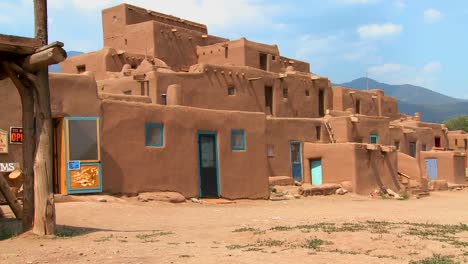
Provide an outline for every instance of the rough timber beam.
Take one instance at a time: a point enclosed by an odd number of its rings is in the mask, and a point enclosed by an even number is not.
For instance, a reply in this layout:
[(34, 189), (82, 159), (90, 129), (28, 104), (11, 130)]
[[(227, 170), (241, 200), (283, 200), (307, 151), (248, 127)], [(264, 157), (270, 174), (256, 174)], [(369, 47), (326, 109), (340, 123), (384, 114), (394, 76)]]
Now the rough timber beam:
[(36, 49), (42, 46), (41, 42), (35, 39), (15, 36), (7, 35), (0, 34), (0, 52), (6, 52), (21, 55), (29, 55), (34, 53)]

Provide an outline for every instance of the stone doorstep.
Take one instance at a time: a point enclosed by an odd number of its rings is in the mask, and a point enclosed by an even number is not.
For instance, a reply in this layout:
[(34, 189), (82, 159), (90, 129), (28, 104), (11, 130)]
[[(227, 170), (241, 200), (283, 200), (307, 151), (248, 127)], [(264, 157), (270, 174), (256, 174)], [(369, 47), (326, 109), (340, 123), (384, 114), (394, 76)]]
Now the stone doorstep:
[(286, 176), (272, 176), (274, 177), (269, 177), (269, 184), (272, 185), (281, 186), (294, 185), (294, 181), (292, 177)]
[(341, 188), (341, 184), (324, 184), (319, 186), (315, 186), (307, 184), (304, 184), (299, 190), (299, 194), (303, 195), (303, 196), (324, 195), (331, 195), (335, 194), (337, 190)]

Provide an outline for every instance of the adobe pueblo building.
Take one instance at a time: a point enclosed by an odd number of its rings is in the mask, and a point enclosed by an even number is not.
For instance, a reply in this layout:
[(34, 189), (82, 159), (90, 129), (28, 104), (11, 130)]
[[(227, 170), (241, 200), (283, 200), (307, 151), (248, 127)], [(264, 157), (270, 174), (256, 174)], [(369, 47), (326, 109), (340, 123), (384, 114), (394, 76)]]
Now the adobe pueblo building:
[[(129, 5), (123, 4), (102, 11), (104, 49), (70, 58), (61, 64), (62, 74), (51, 74), (50, 79), (54, 124), (55, 192), (64, 194), (87, 193), (133, 193), (149, 191), (175, 191), (187, 197), (223, 197), (229, 199), (265, 199), (269, 197), (269, 184), (294, 184), (294, 180), (310, 187), (330, 183), (342, 184), (352, 191), (366, 195), (378, 188), (386, 187), (401, 192), (409, 187), (427, 189), (428, 183), (435, 180), (458, 184), (465, 184), (466, 138), (464, 149), (451, 147), (455, 134), (449, 133), (443, 125), (420, 122), (420, 116), (406, 116), (399, 113), (396, 99), (387, 96), (380, 90), (361, 91), (332, 86), (328, 79), (311, 73), (308, 63), (281, 56), (277, 46), (253, 42), (244, 38), (234, 41), (209, 35), (205, 25)], [(1, 113), (0, 129), (5, 130), (21, 126), (21, 107), (19, 95), (8, 78), (0, 82)], [(22, 159), (20, 144), (9, 144), (7, 153), (0, 154), (0, 163), (19, 163)]]

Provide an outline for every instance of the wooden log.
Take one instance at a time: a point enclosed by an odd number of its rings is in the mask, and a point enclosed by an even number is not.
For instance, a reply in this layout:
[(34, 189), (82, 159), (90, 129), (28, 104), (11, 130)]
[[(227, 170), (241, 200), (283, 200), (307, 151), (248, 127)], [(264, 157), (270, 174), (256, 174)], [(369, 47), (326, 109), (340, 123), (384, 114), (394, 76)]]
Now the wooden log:
[(22, 70), (20, 67), (13, 63), (9, 64), (3, 60), (2, 64), (3, 68), (16, 87), (20, 95), (22, 106), (22, 121), (24, 136), (22, 147), (23, 159), (23, 214), (22, 221), (23, 231), (27, 231), (31, 229), (33, 225), (34, 213), (34, 173), (33, 166), (34, 162), (35, 144), (34, 115), (34, 102), (33, 89), (22, 82), (17, 76), (17, 74), (24, 74), (21, 72), (14, 73), (13, 69)]
[(37, 48), (41, 46), (41, 42), (35, 39), (16, 36), (6, 35), (0, 34), (0, 52), (7, 52), (16, 54), (21, 55), (28, 55), (34, 53)]
[(13, 212), (15, 214), (16, 218), (21, 219), (22, 217), (22, 208), (18, 201), (16, 197), (10, 189), (10, 187), (3, 175), (4, 174), (0, 173), (0, 191), (8, 202), (8, 204)]
[[(36, 153), (34, 163), (34, 176), (35, 174), (34, 185), (35, 194), (34, 201), (35, 209), (33, 233), (40, 235), (54, 235), (56, 223), (55, 214), (55, 207), (52, 189), (53, 175), (53, 153), (52, 149), (53, 139), (53, 129), (51, 112), (50, 97), (48, 78), (48, 69), (47, 67), (37, 71), (38, 81), (35, 87), (36, 117), (37, 124), (36, 131)], [(47, 0), (34, 0), (35, 24), (35, 37), (42, 42), (43, 45), (47, 45), (48, 40), (47, 27)]]
[(40, 51), (29, 56), (24, 60), (22, 67), (26, 70), (30, 72), (36, 72), (41, 69), (45, 68), (51, 65), (59, 63), (65, 60), (67, 56), (65, 50), (59, 47), (53, 47), (48, 49)]

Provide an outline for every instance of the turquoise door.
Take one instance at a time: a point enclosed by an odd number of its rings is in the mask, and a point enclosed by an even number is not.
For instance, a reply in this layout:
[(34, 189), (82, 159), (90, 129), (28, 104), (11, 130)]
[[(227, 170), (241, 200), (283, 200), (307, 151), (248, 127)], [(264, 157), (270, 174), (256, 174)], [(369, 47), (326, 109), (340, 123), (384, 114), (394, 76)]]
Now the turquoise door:
[(427, 159), (425, 160), (426, 166), (426, 173), (427, 177), (431, 180), (437, 180), (438, 176), (438, 168), (437, 159)]
[(322, 180), (322, 162), (319, 158), (319, 160), (312, 160), (310, 161), (311, 175), (312, 181), (312, 185), (322, 185), (323, 181)]
[(302, 152), (301, 143), (296, 141), (292, 141), (291, 143), (290, 141), (290, 153), (291, 161), (292, 175), (294, 180), (300, 182), (302, 182)]

